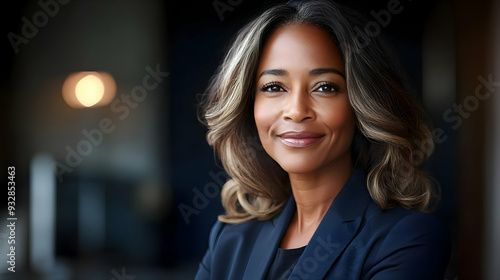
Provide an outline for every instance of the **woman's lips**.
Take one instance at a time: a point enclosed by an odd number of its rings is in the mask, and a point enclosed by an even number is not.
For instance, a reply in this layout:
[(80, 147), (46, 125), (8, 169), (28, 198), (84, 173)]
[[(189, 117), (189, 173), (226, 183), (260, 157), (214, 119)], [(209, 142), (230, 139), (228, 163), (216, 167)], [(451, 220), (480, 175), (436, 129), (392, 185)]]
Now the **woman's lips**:
[(307, 147), (315, 143), (321, 139), (325, 135), (317, 133), (313, 132), (303, 131), (298, 132), (290, 131), (278, 135), (278, 136), (282, 142), (286, 145), (290, 147), (301, 148)]

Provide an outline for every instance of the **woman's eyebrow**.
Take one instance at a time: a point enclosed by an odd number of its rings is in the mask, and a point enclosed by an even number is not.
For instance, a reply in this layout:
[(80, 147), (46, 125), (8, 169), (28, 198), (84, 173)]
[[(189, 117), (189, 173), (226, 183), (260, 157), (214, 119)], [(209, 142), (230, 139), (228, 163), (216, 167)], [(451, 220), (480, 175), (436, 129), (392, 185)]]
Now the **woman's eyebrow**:
[(312, 76), (320, 75), (323, 74), (328, 73), (332, 73), (337, 74), (341, 76), (345, 79), (345, 75), (340, 71), (338, 69), (332, 68), (317, 68), (309, 71), (309, 75)]
[[(309, 75), (311, 76), (315, 76), (327, 73), (332, 73), (337, 74), (341, 76), (345, 79), (345, 75), (340, 71), (338, 69), (332, 68), (317, 68), (309, 71)], [(265, 75), (288, 76), (288, 71), (284, 69), (270, 69), (262, 72), (259, 76), (259, 78)]]
[(259, 78), (263, 76), (264, 75), (270, 75), (283, 76), (287, 76), (289, 72), (283, 69), (270, 69), (262, 72), (259, 76)]

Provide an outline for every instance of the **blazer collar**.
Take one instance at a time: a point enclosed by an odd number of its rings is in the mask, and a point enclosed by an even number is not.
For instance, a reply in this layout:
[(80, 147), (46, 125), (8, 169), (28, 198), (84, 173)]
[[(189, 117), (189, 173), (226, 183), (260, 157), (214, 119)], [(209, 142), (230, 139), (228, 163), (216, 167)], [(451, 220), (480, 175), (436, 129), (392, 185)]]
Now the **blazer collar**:
[[(366, 177), (360, 169), (356, 169), (332, 203), (296, 265), (289, 279), (293, 279), (304, 273), (310, 274), (308, 279), (322, 279), (328, 271), (334, 262), (354, 236), (361, 222), (362, 217), (371, 198), (366, 187)], [(270, 265), (282, 238), (296, 209), (295, 201), (292, 195), (283, 210), (279, 215), (272, 219), (264, 222), (258, 238), (250, 256), (245, 275), (243, 279), (263, 279)]]
[(361, 169), (357, 168), (346, 183), (334, 200), (329, 210), (338, 214), (343, 221), (352, 221), (363, 215), (368, 204), (372, 200), (367, 188), (366, 180), (366, 176)]
[(307, 275), (306, 279), (323, 279), (334, 263), (342, 253), (346, 247), (354, 237), (361, 223), (362, 218), (371, 199), (366, 186), (366, 177), (360, 169), (356, 169), (334, 200), (297, 263), (289, 279), (303, 279)]
[(243, 278), (244, 280), (257, 279), (264, 279), (273, 258), (286, 231), (295, 211), (296, 207), (294, 198), (291, 196), (281, 213), (273, 219), (265, 221), (264, 222), (256, 243), (251, 253), (247, 267)]

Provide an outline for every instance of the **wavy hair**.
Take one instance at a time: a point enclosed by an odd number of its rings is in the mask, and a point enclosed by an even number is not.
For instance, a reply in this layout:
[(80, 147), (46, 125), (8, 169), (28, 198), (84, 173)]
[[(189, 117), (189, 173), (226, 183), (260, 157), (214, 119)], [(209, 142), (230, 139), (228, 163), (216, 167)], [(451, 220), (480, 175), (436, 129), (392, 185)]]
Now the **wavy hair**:
[(256, 83), (255, 75), (262, 48), (270, 34), (280, 26), (292, 24), (305, 24), (317, 26), (328, 32), (339, 48), (345, 67), (348, 96), (356, 117), (357, 125), (351, 149), (353, 162), (367, 174), (367, 184), (370, 195), (382, 210), (397, 206), (428, 212), (433, 197), (440, 196), (433, 189), (430, 179), (420, 166), (429, 158), (434, 147), (429, 127), (424, 122), (425, 114), (415, 99), (390, 46), (381, 35), (366, 37), (370, 40), (360, 40), (359, 32), (365, 30), (367, 21), (355, 11), (334, 3), (325, 1), (306, 1), (278, 5), (270, 8), (241, 29), (235, 38), (207, 89), (202, 102), (200, 117), (208, 128), (207, 141), (214, 148), (230, 178), (223, 187), (221, 195), (226, 214), (219, 216), (219, 220), (229, 223), (237, 223), (253, 219), (265, 220), (273, 217), (281, 211), (291, 193), (288, 175), (264, 150), (259, 140), (253, 114), (253, 105)]

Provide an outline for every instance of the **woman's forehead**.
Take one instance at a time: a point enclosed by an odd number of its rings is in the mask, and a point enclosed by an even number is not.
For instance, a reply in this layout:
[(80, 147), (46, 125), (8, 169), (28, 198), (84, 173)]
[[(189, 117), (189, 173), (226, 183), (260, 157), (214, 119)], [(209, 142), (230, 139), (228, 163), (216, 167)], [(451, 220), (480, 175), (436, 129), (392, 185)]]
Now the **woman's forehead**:
[(293, 25), (285, 25), (278, 28), (270, 35), (264, 45), (259, 62), (258, 74), (267, 69), (275, 69), (302, 68), (306, 69), (323, 68), (335, 68), (344, 73), (344, 67), (340, 52), (336, 44), (328, 33), (324, 30), (316, 26), (301, 24), (295, 24)]

